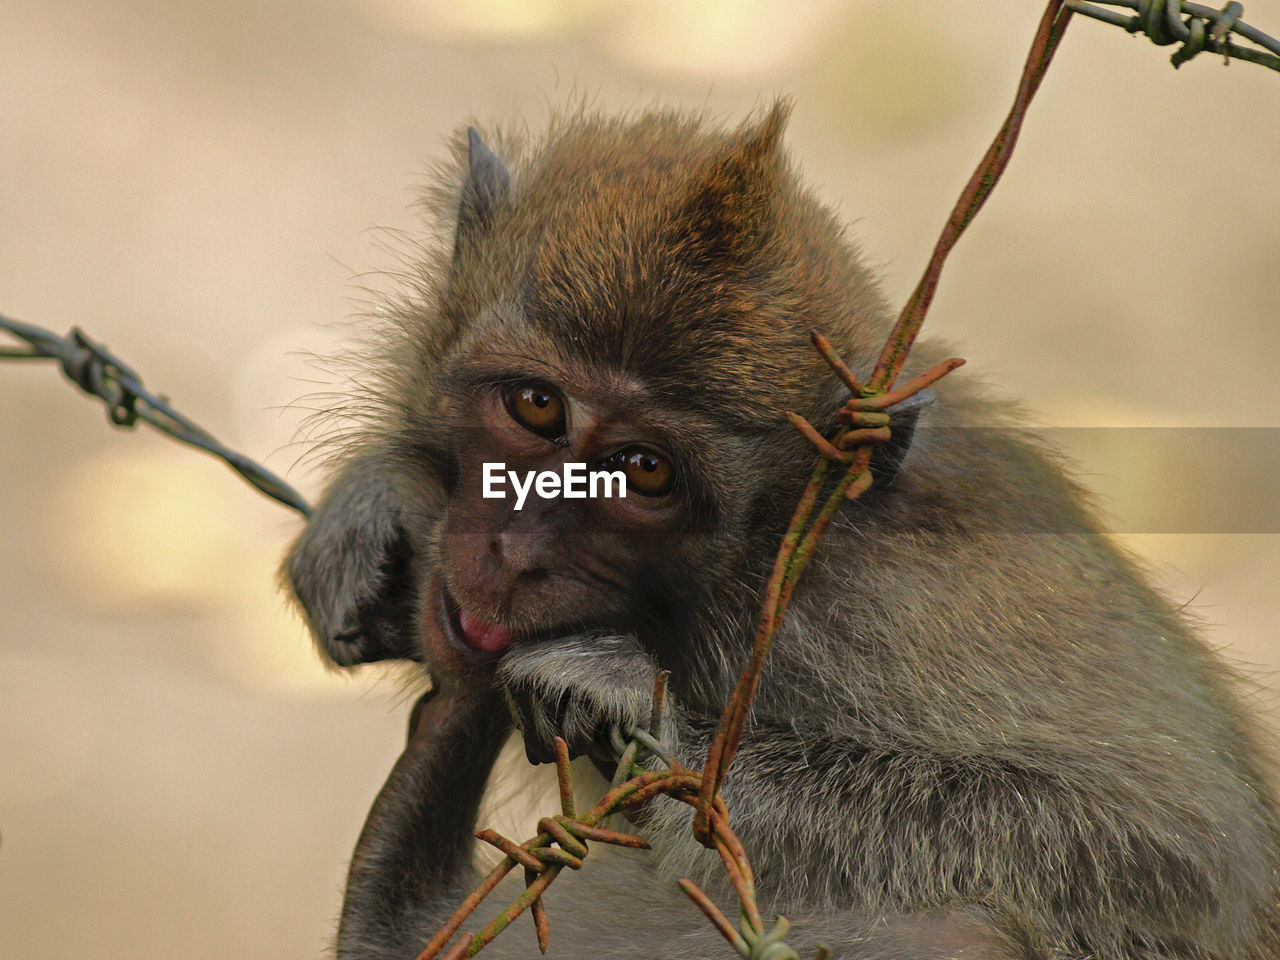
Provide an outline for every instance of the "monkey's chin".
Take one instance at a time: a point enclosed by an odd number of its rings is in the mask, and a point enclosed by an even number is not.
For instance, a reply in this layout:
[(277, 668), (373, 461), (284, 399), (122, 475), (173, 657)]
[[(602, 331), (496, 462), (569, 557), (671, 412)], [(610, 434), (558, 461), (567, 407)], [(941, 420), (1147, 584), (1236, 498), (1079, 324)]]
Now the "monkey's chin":
[(439, 608), (443, 631), (450, 640), (472, 651), (495, 656), (508, 648), (515, 639), (515, 633), (509, 629), (484, 621), (462, 608), (448, 591), (442, 582), (439, 588)]

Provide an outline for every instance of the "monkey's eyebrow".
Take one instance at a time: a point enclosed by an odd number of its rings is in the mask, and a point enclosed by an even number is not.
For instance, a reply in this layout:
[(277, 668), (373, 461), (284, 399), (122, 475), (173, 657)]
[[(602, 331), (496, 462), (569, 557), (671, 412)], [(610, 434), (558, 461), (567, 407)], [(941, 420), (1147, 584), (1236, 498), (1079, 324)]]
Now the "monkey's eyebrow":
[(450, 385), (461, 387), (482, 388), (488, 386), (507, 386), (527, 382), (542, 382), (564, 394), (584, 401), (599, 409), (626, 411), (632, 417), (653, 405), (648, 390), (634, 379), (605, 370), (586, 370), (560, 364), (553, 355), (538, 356), (528, 353), (513, 351), (497, 351), (458, 360), (444, 376)]
[(544, 380), (560, 389), (572, 378), (569, 371), (558, 363), (553, 353), (549, 351), (539, 354), (523, 349), (504, 349), (489, 343), (474, 352), (457, 358), (448, 364), (446, 379), (459, 385), (503, 382), (508, 383), (520, 380)]

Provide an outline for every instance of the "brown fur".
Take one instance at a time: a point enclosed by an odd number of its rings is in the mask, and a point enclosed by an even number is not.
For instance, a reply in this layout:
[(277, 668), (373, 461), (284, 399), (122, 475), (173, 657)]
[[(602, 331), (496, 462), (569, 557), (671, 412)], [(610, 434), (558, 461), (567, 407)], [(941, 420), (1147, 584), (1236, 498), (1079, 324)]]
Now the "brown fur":
[[(857, 371), (869, 369), (890, 325), (884, 298), (832, 216), (801, 185), (779, 143), (787, 109), (781, 106), (727, 134), (683, 114), (652, 112), (629, 121), (572, 115), (534, 144), (495, 138), (503, 169), (472, 144), (471, 172), (447, 176), (436, 197), (442, 217), (461, 206), (456, 237), (429, 255), (385, 339), (378, 418), (291, 555), (288, 574), (324, 650), (344, 663), (406, 655), (406, 636), (441, 684), (441, 722), (421, 725), (384, 791), (353, 870), (338, 948), (342, 957), (412, 956), (474, 878), (466, 859), (476, 798), (512, 717), (539, 760), (557, 733), (595, 758), (602, 728), (643, 720), (654, 671), (673, 670), (668, 744), (686, 764), (698, 764), (747, 649), (765, 575), (813, 455), (781, 416), (789, 408), (828, 428), (843, 397), (806, 337), (817, 326)], [(898, 475), (843, 511), (797, 591), (724, 794), (757, 869), (762, 903), (796, 921), (796, 944), (827, 938), (842, 956), (1034, 956), (1278, 960), (1280, 829), (1257, 735), (1227, 670), (1103, 535), (1053, 455), (965, 384), (944, 383)], [(547, 501), (526, 517), (475, 497), (475, 473), (489, 452), (482, 398), (494, 371), (551, 383), (609, 425), (660, 438), (684, 469), (678, 519), (619, 531), (594, 504), (575, 512)], [(553, 890), (552, 909), (640, 916), (641, 944), (581, 922), (556, 948), (561, 956), (646, 957), (665, 930), (674, 956), (712, 952), (715, 936), (671, 890), (670, 877), (687, 874), (717, 888), (718, 863), (692, 841), (685, 807), (653, 803), (642, 814), (653, 857), (605, 856)], [(473, 610), (522, 634), (498, 660), (464, 664), (426, 628), (441, 579)], [(491, 948), (500, 956), (526, 956), (513, 930)], [(518, 530), (522, 550), (502, 552)]]

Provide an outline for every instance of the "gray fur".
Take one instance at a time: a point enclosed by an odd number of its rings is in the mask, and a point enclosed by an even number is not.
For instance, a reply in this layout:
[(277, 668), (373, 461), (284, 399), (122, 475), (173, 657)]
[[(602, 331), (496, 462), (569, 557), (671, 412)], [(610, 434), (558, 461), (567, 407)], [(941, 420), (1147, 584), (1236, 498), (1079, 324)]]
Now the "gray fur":
[[(829, 214), (801, 187), (775, 141), (783, 113), (776, 108), (762, 127), (726, 133), (673, 113), (622, 121), (576, 116), (558, 122), (540, 145), (498, 141), (513, 167), (484, 233), (453, 259), (434, 258), (386, 339), (383, 423), (335, 484), (290, 558), (290, 579), (323, 648), (339, 663), (397, 654), (397, 641), (335, 652), (334, 639), (404, 602), (381, 603), (392, 547), (402, 535), (410, 556), (393, 588), (411, 593), (417, 618), (432, 571), (472, 592), (471, 606), (533, 633), (432, 703), (375, 807), (354, 862), (337, 954), (352, 960), (412, 957), (478, 878), (469, 831), (494, 756), (514, 717), (532, 758), (547, 760), (553, 733), (592, 756), (610, 723), (646, 721), (654, 671), (672, 670), (666, 739), (682, 764), (699, 765), (748, 648), (768, 567), (814, 454), (779, 416), (788, 407), (827, 427), (841, 398), (807, 344), (807, 328), (818, 325), (856, 370), (869, 369), (890, 321), (877, 287)], [(1095, 957), (1104, 960), (1280, 960), (1280, 828), (1263, 745), (1231, 673), (1096, 527), (1085, 499), (1050, 452), (969, 386), (947, 380), (926, 409), (894, 479), (842, 511), (796, 592), (723, 793), (755, 867), (762, 908), (794, 920), (796, 945), (827, 939), (842, 957)], [(539, 505), (526, 570), (486, 558), (514, 587), (499, 597), (485, 577), (466, 579), (456, 524), (484, 537), (483, 505), (454, 497), (444, 464), (469, 463), (466, 366), (479, 358), (612, 397), (641, 384), (639, 411), (671, 411), (664, 426), (683, 439), (695, 504), (679, 529), (629, 544)], [(595, 850), (581, 876), (563, 876), (548, 894), (555, 957), (724, 956), (716, 934), (672, 886), (675, 876), (693, 876), (733, 913), (719, 860), (692, 840), (688, 807), (659, 800), (637, 814), (654, 854)], [(485, 952), (497, 958), (532, 955), (530, 931), (512, 929)], [(446, 656), (418, 650), (430, 670), (447, 670)], [(939, 358), (922, 344), (918, 362)]]
[[(573, 754), (585, 754), (604, 745), (598, 742), (614, 725), (624, 732), (634, 726), (647, 729), (651, 718), (653, 690), (658, 669), (651, 656), (641, 649), (632, 637), (585, 635), (519, 645), (502, 658), (497, 674), (513, 717), (524, 738), (531, 762), (551, 762), (554, 758), (553, 739), (563, 736)], [(663, 746), (670, 752), (676, 752), (676, 719), (669, 708), (663, 716)]]
[(404, 534), (401, 518), (402, 496), (396, 489), (385, 457), (376, 454), (355, 457), (336, 478), (320, 508), (291, 549), (281, 576), (295, 597), (324, 659), (341, 667), (393, 657), (415, 657), (413, 642), (405, 640), (408, 584), (396, 581), (406, 579), (409, 571), (396, 569), (394, 553)]

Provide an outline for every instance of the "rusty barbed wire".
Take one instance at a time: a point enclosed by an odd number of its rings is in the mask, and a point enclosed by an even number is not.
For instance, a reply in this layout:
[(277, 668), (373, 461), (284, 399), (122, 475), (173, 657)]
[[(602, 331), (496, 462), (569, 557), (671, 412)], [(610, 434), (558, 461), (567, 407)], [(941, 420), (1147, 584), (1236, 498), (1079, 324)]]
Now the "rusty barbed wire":
[[(737, 928), (692, 880), (680, 879), (679, 886), (745, 960), (800, 960), (784, 940), (790, 926), (784, 916), (767, 926), (756, 901), (754, 876), (747, 854), (733, 830), (719, 788), (739, 744), (763, 664), (787, 608), (793, 588), (843, 502), (856, 499), (872, 485), (869, 464), (873, 446), (890, 438), (891, 408), (923, 390), (965, 362), (957, 358), (946, 360), (901, 386), (893, 387), (923, 322), (950, 250), (985, 202), (1008, 163), (1029, 104), (1045, 74), (1073, 11), (1146, 34), (1158, 45), (1183, 44), (1171, 57), (1175, 67), (1206, 50), (1280, 70), (1280, 43), (1240, 21), (1242, 4), (1230, 3), (1220, 11), (1176, 0), (1096, 0), (1138, 12), (1128, 17), (1081, 0), (1050, 0), (1042, 17), (1010, 113), (956, 203), (920, 281), (902, 311), (868, 382), (860, 382), (818, 330), (812, 331), (813, 345), (852, 395), (834, 418), (840, 425), (831, 441), (800, 415), (788, 412), (788, 420), (821, 454), (780, 545), (750, 658), (724, 711), (702, 772), (685, 768), (663, 750), (659, 734), (667, 675), (656, 678), (650, 728), (610, 732), (619, 763), (611, 787), (592, 808), (579, 815), (570, 780), (568, 745), (556, 738), (555, 761), (561, 812), (539, 820), (537, 836), (519, 845), (490, 829), (475, 835), (505, 855), (419, 954), (417, 960), (434, 960), (456, 935), (464, 922), (512, 869), (522, 866), (527, 889), (478, 934), (464, 933), (442, 960), (476, 955), (526, 909), (531, 913), (540, 950), (549, 946), (550, 925), (540, 897), (564, 868), (581, 869), (589, 850), (588, 841), (641, 849), (650, 846), (642, 837), (600, 827), (610, 815), (664, 795), (695, 807), (694, 836), (719, 854), (739, 900), (740, 919)], [(311, 510), (299, 493), (260, 465), (226, 447), (142, 386), (139, 376), (77, 328), (65, 337), (0, 316), (0, 328), (27, 342), (29, 349), (0, 348), (0, 359), (56, 359), (68, 379), (106, 404), (109, 421), (130, 428), (141, 418), (159, 431), (221, 458), (255, 488), (307, 516)], [(814, 516), (832, 464), (844, 469)], [(1230, 42), (1231, 34), (1242, 36), (1272, 53), (1258, 52)], [(647, 754), (668, 766), (653, 772), (638, 763)]]
[(115, 426), (132, 429), (140, 419), (162, 433), (220, 458), (256, 489), (306, 517), (310, 515), (309, 504), (294, 488), (260, 464), (220, 443), (216, 438), (172, 407), (166, 398), (148, 391), (135, 371), (76, 327), (65, 338), (45, 329), (0, 315), (0, 329), (27, 343), (29, 348), (0, 347), (0, 360), (56, 360), (64, 376), (86, 393), (103, 401), (107, 408), (108, 419)]
[[(744, 960), (800, 960), (784, 939), (790, 924), (780, 916), (767, 928), (755, 897), (754, 877), (745, 849), (732, 830), (720, 787), (740, 742), (765, 659), (773, 643), (797, 581), (841, 506), (868, 490), (873, 479), (868, 468), (873, 447), (890, 439), (890, 408), (914, 396), (964, 363), (960, 358), (947, 359), (899, 387), (894, 387), (934, 296), (946, 258), (1007, 167), (1027, 109), (1042, 80), (1071, 17), (1068, 0), (1049, 0), (1032, 44), (1010, 112), (954, 206), (923, 275), (895, 323), (869, 381), (862, 383), (818, 330), (810, 331), (814, 347), (852, 394), (836, 415), (839, 428), (831, 441), (800, 415), (788, 411), (786, 417), (820, 455), (781, 543), (768, 584), (752, 652), (721, 717), (702, 772), (690, 771), (662, 751), (658, 735), (667, 674), (658, 674), (649, 731), (611, 732), (619, 763), (609, 792), (587, 813), (576, 817), (569, 777), (569, 753), (563, 739), (556, 739), (556, 769), (562, 804), (561, 814), (539, 821), (539, 835), (519, 845), (486, 829), (476, 835), (506, 854), (415, 959), (435, 960), (475, 909), (512, 868), (525, 866), (526, 890), (479, 934), (464, 934), (442, 960), (474, 956), (527, 908), (532, 912), (539, 948), (545, 953), (551, 932), (540, 896), (565, 866), (578, 870), (583, 864), (588, 836), (605, 817), (661, 794), (694, 806), (693, 832), (700, 843), (718, 852), (739, 899), (740, 921), (736, 927), (690, 879), (677, 883)], [(595, 839), (624, 846), (649, 846), (639, 836), (599, 833)], [(656, 773), (634, 765), (640, 750), (647, 750), (669, 767)], [(845, 469), (814, 516), (832, 464)], [(829, 955), (819, 946), (817, 960)]]
[[(545, 954), (550, 942), (550, 926), (540, 898), (563, 868), (580, 869), (589, 853), (588, 841), (646, 850), (650, 845), (640, 836), (609, 830), (598, 826), (610, 816), (663, 795), (696, 805), (703, 773), (683, 767), (661, 747), (661, 720), (669, 672), (661, 671), (655, 681), (651, 717), (648, 729), (610, 730), (612, 745), (618, 757), (618, 773), (608, 792), (589, 810), (579, 815), (572, 787), (568, 746), (562, 738), (555, 739), (555, 765), (562, 812), (538, 821), (538, 835), (519, 845), (491, 829), (478, 830), (475, 837), (501, 851), (505, 855), (418, 954), (417, 960), (457, 960), (477, 954), (527, 909), (532, 916), (539, 949)], [(719, 854), (739, 900), (740, 921), (737, 928), (693, 881), (680, 878), (678, 885), (745, 960), (801, 960), (783, 939), (790, 928), (787, 919), (778, 916), (771, 927), (765, 922), (756, 900), (753, 871), (742, 843), (731, 828), (724, 800), (716, 795), (711, 814), (713, 845)], [(479, 933), (464, 933), (447, 953), (441, 954), (466, 920), (511, 870), (523, 866), (526, 889)], [(651, 771), (638, 763), (645, 752), (667, 765), (665, 770)], [(819, 945), (813, 960), (826, 960), (830, 950)]]
[[(947, 360), (899, 388), (892, 388), (932, 302), (948, 254), (985, 202), (1007, 166), (1027, 111), (1072, 16), (1062, 0), (1049, 0), (1027, 58), (1011, 110), (958, 199), (942, 231), (924, 273), (897, 320), (868, 383), (861, 383), (818, 332), (813, 332), (815, 347), (850, 391), (851, 399), (836, 416), (842, 426), (830, 443), (801, 416), (788, 412), (787, 417), (822, 455), (804, 491), (782, 543), (769, 580), (751, 657), (720, 719), (708, 756), (694, 820), (694, 833), (704, 845), (710, 842), (709, 810), (740, 741), (763, 666), (788, 605), (795, 584), (842, 504), (863, 494), (871, 485), (869, 466), (873, 445), (887, 438), (887, 408), (910, 397), (964, 363), (958, 358)], [(844, 466), (844, 472), (815, 518), (814, 511), (832, 463)]]
[[(1233, 58), (1255, 63), (1280, 71), (1280, 41), (1241, 21), (1244, 6), (1238, 2), (1229, 2), (1220, 10), (1195, 3), (1171, 0), (1065, 0), (1067, 6), (1077, 13), (1121, 27), (1130, 33), (1143, 33), (1154, 43), (1161, 46), (1181, 44), (1170, 58), (1175, 69), (1202, 52), (1221, 54), (1226, 62)], [(1257, 50), (1232, 43), (1230, 38), (1233, 34), (1242, 37), (1265, 50)], [(1126, 14), (1105, 9), (1097, 4), (1126, 8), (1137, 12)]]

